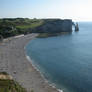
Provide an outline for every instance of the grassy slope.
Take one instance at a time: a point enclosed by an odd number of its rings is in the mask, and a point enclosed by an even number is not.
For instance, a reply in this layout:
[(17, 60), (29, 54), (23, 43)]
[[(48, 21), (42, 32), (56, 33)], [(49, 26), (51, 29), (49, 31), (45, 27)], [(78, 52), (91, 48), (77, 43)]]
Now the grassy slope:
[(5, 38), (13, 36), (23, 34), (30, 33), (33, 31), (30, 29), (33, 29), (41, 25), (43, 25), (44, 21), (45, 20), (39, 19), (35, 19), (21, 18), (6, 18), (4, 19), (0, 19), (0, 35), (1, 35)]
[(12, 80), (6, 79), (4, 80), (0, 79), (0, 92), (26, 92), (25, 89), (21, 87), (18, 83)]
[(24, 24), (16, 26), (16, 28), (24, 29), (33, 28), (37, 27), (38, 26), (42, 25), (43, 21), (36, 21), (38, 22), (31, 23), (27, 25)]
[[(18, 83), (13, 80), (8, 78), (4, 79), (0, 78), (0, 92), (25, 92), (27, 91), (18, 84)], [(0, 73), (1, 76), (3, 74), (5, 76), (9, 75), (6, 73)]]
[(17, 28), (23, 29), (32, 28), (39, 26), (43, 24), (43, 20), (39, 19), (33, 19), (21, 18), (9, 19), (5, 18), (7, 19), (0, 19), (0, 26), (13, 26)]

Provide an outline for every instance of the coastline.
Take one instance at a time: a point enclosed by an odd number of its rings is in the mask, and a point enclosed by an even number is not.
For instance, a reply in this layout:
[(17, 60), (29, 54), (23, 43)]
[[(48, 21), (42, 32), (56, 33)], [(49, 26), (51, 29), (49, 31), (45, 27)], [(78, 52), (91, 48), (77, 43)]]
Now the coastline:
[(29, 62), (26, 57), (24, 48), (28, 42), (37, 36), (37, 34), (30, 34), (28, 35), (27, 35), (15, 38), (13, 37), (10, 39), (9, 39), (6, 41), (0, 44), (0, 72), (4, 71), (5, 72), (9, 73), (11, 76), (25, 88), (26, 88), (28, 92), (32, 92), (30, 91), (34, 90), (34, 92), (57, 92), (59, 91), (55, 88), (50, 86), (44, 79), (41, 75), (39, 71), (36, 70), (38, 69), (34, 69), (36, 68), (32, 65), (33, 64)]
[(42, 78), (43, 78), (46, 83), (48, 83), (49, 86), (57, 90), (57, 92), (63, 92), (63, 90), (59, 89), (57, 89), (55, 84), (46, 79), (43, 74), (40, 70), (40, 69), (37, 68), (35, 64), (33, 64), (33, 60), (29, 57), (31, 56), (26, 55), (26, 59), (27, 58), (29, 62), (31, 62), (32, 65), (36, 70), (37, 71), (39, 72)]

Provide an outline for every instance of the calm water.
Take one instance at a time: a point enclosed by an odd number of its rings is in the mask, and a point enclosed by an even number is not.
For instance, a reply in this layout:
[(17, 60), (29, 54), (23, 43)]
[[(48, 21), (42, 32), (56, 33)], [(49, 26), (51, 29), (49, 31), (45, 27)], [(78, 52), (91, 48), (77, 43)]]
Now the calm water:
[(27, 55), (31, 57), (33, 61), (33, 62), (40, 70), (44, 75), (45, 77), (46, 78), (50, 80), (50, 82), (55, 83), (57, 87), (58, 88), (62, 89), (65, 92), (92, 92), (92, 24), (91, 22), (87, 23), (88, 22), (82, 23), (83, 22), (79, 23), (80, 31), (78, 32), (73, 32), (72, 34), (68, 34), (55, 37), (43, 38), (37, 38), (31, 41), (26, 47)]

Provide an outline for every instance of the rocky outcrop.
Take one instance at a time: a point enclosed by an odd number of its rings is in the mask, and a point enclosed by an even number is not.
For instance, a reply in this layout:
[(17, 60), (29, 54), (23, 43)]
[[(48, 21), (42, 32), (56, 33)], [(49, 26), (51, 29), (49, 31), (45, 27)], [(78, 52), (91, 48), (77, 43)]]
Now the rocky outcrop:
[(39, 26), (40, 27), (35, 28), (34, 32), (41, 33), (51, 33), (54, 32), (52, 33), (65, 32), (72, 32), (72, 20), (66, 19), (67, 20), (55, 19), (44, 19), (44, 21), (43, 25)]
[(75, 23), (74, 21), (72, 24), (74, 28), (74, 31), (79, 31), (79, 27), (78, 22)]
[(75, 31), (79, 31), (79, 27), (77, 22), (75, 26)]

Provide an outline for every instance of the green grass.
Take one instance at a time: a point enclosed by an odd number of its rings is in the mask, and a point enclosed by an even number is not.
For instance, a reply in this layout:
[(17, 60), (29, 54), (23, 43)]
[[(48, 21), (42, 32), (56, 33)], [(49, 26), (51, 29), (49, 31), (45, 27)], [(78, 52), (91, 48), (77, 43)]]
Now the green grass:
[(24, 25), (16, 26), (16, 28), (24, 29), (33, 28), (34, 28), (41, 25), (40, 23), (33, 23), (29, 25)]
[(23, 88), (16, 82), (12, 80), (7, 79), (5, 80), (3, 79), (2, 81), (0, 78), (0, 92), (25, 92), (27, 91)]
[[(27, 92), (24, 88), (19, 85), (16, 81), (9, 79), (0, 79), (0, 92)], [(3, 75), (9, 75), (7, 73), (3, 72), (1, 73), (0, 74)]]
[(43, 24), (43, 21), (41, 20), (39, 21), (34, 21), (36, 22), (32, 21), (28, 24), (24, 24), (16, 26), (16, 28), (24, 29), (33, 28), (37, 27)]

